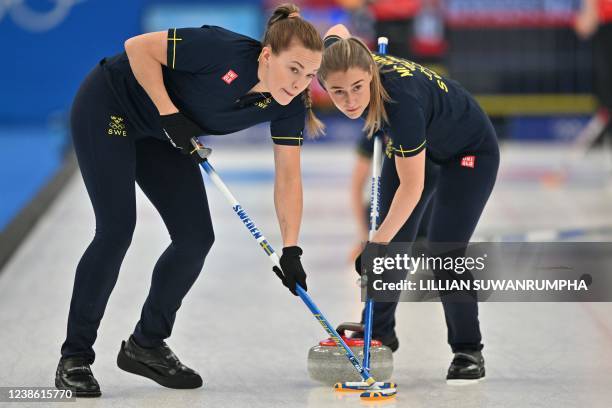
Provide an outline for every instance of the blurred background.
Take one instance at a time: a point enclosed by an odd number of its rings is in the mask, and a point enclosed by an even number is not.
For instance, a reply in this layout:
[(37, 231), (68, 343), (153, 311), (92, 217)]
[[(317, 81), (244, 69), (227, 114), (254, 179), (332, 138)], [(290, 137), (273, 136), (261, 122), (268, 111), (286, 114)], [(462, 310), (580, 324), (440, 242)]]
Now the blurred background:
[[(512, 153), (511, 159), (539, 151), (531, 165), (519, 165), (504, 176), (508, 181), (533, 180), (548, 186), (575, 180), (584, 183), (584, 174), (570, 174), (563, 170), (570, 163), (580, 163), (589, 151), (603, 152), (599, 145), (605, 132), (606, 110), (600, 108), (602, 98), (595, 73), (602, 64), (611, 72), (611, 67), (597, 59), (600, 26), (611, 19), (609, 0), (594, 0), (596, 17), (593, 24), (589, 19), (584, 0), (312, 0), (295, 2), (302, 8), (302, 16), (324, 31), (333, 24), (344, 23), (357, 35), (373, 44), (377, 35), (390, 36), (390, 53), (412, 59), (462, 83), (477, 98), (493, 120), (500, 138)], [(270, 10), (281, 1), (247, 1), (191, 0), (171, 1), (149, 0), (0, 0), (0, 34), (5, 43), (0, 80), (0, 227), (4, 260), (75, 168), (67, 128), (67, 118), (73, 96), (85, 75), (102, 57), (121, 52), (125, 39), (143, 32), (206, 24), (218, 25), (259, 39)], [(355, 145), (361, 123), (346, 120), (334, 111), (318, 84), (313, 83), (317, 111), (328, 125), (328, 136), (311, 143)], [(216, 140), (215, 145), (246, 143), (255, 145), (269, 143), (267, 124)], [(608, 173), (605, 168), (595, 176), (606, 179)], [(552, 165), (543, 169), (541, 164), (548, 160)], [(605, 167), (606, 157), (597, 162)]]
[[(497, 183), (476, 231), (474, 240), (505, 241), (612, 241), (612, 149), (608, 146), (610, 97), (612, 0), (296, 0), (304, 16), (323, 32), (332, 24), (343, 23), (373, 46), (377, 34), (390, 37), (390, 54), (408, 57), (462, 83), (476, 97), (493, 120), (501, 142), (501, 162)], [(85, 74), (102, 58), (122, 51), (124, 40), (139, 33), (176, 27), (216, 24), (259, 39), (275, 1), (213, 0), (0, 0), (0, 37), (3, 43), (0, 70), (0, 333), (0, 360), (6, 363), (0, 377), (0, 386), (51, 385), (65, 329), (75, 268), (95, 230), (94, 215), (72, 152), (66, 121), (72, 100)], [(269, 263), (221, 195), (205, 177), (216, 239), (201, 276), (183, 303), (170, 343), (188, 364), (200, 370), (208, 385), (202, 392), (172, 393), (116, 370), (115, 355), (120, 342), (133, 328), (147, 293), (153, 265), (170, 240), (164, 225), (150, 201), (137, 189), (138, 221), (135, 234), (99, 331), (95, 372), (106, 393), (96, 406), (332, 407), (350, 404), (306, 379), (306, 350), (327, 335), (270, 272)], [(475, 388), (456, 390), (442, 382), (450, 357), (441, 305), (434, 303), (411, 303), (398, 307), (398, 334), (402, 346), (396, 355), (394, 380), (404, 387), (397, 404), (414, 407), (507, 407), (511, 406), (610, 407), (610, 374), (612, 370), (612, 327), (610, 303), (482, 303), (480, 316), (485, 336), (488, 380)], [(358, 222), (351, 212), (350, 184), (354, 173), (362, 123), (344, 119), (332, 106), (317, 84), (313, 83), (317, 111), (328, 127), (328, 136), (303, 144), (304, 212), (300, 238), (310, 293), (334, 324), (359, 318), (361, 306), (350, 255), (359, 238)], [(281, 239), (273, 203), (273, 156), (267, 123), (232, 135), (204, 139), (215, 150), (210, 161), (273, 246), (279, 248)]]

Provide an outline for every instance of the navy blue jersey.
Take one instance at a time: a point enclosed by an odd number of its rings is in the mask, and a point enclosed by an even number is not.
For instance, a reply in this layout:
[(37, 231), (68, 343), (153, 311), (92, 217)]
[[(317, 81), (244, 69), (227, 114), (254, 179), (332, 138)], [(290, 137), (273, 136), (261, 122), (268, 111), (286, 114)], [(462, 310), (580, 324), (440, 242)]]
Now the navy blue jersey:
[[(436, 161), (443, 161), (466, 152), (473, 151), (481, 142), (488, 129), (488, 119), (475, 100), (456, 82), (442, 77), (428, 69), (410, 61), (387, 55), (372, 54), (381, 68), (381, 80), (392, 101), (384, 104), (389, 118), (389, 123), (384, 126), (384, 134), (385, 152), (388, 157), (395, 155), (402, 157), (411, 157), (426, 149), (429, 157)], [(364, 157), (372, 157), (374, 137), (370, 138), (364, 133), (358, 141), (357, 152)], [(361, 117), (367, 117), (367, 109)]]
[(357, 153), (361, 156), (367, 158), (371, 158), (373, 154), (374, 150), (374, 137), (369, 137), (365, 131), (361, 136), (358, 142), (357, 147)]
[[(369, 138), (367, 132), (363, 132), (357, 144), (357, 152), (360, 156), (371, 159), (373, 155), (374, 151), (374, 145), (375, 135)], [(384, 146), (389, 146), (389, 138), (383, 134), (382, 144), (384, 149)], [(391, 155), (388, 156), (391, 157)]]
[[(273, 143), (285, 145), (302, 145), (306, 109), (301, 95), (296, 96), (288, 106), (279, 105), (268, 93), (247, 94), (257, 83), (258, 57), (262, 48), (261, 42), (216, 26), (203, 26), (199, 28), (169, 29), (168, 35), (167, 66), (162, 66), (164, 84), (172, 101), (179, 110), (199, 125), (209, 135), (222, 135), (238, 131), (263, 122), (269, 122)], [(132, 125), (139, 132), (166, 140), (162, 130), (157, 109), (142, 87), (138, 83), (131, 70), (126, 52), (101, 60), (109, 83)]]
[(472, 96), (457, 82), (443, 77), (431, 70), (411, 61), (388, 55), (372, 54), (380, 68), (382, 84), (393, 101), (384, 104), (390, 121), (384, 128), (384, 132), (388, 138), (386, 152), (402, 157), (414, 156), (426, 148), (429, 157), (436, 161), (445, 161), (452, 157), (477, 149), (490, 126), (489, 119)]

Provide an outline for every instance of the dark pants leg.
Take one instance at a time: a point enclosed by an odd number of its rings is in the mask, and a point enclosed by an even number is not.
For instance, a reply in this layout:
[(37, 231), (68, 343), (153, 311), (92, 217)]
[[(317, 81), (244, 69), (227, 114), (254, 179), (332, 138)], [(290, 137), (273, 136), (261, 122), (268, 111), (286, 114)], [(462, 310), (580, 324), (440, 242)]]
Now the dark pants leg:
[(203, 266), (204, 260), (214, 241), (214, 235), (205, 188), (198, 165), (174, 149), (168, 143), (155, 139), (149, 138), (136, 142), (137, 160), (136, 177), (140, 187), (159, 212), (170, 234), (171, 242), (157, 262), (154, 269), (149, 293), (142, 309), (140, 320), (133, 331), (136, 341), (143, 346), (150, 347), (161, 345), (162, 341), (170, 336), (177, 311), (183, 299), (197, 278)]
[[(495, 134), (491, 126), (485, 140), (476, 154), (476, 167), (472, 168), (461, 166), (461, 156), (456, 158), (438, 168), (427, 160), (424, 191), (414, 211), (391, 242), (412, 242), (416, 239), (419, 225), (427, 208), (431, 205), (431, 217), (428, 228), (428, 240), (432, 242), (468, 243), (473, 233), (495, 183), (499, 162), (499, 152)], [(482, 349), (477, 302), (451, 302), (448, 297), (442, 297), (442, 301), (448, 330), (448, 341), (453, 351), (473, 349)], [(387, 339), (394, 336), (396, 302), (375, 302), (374, 307), (374, 316), (372, 329), (374, 338)], [(381, 199), (381, 219), (384, 219), (399, 183), (393, 159), (384, 159)]]
[[(474, 231), (495, 183), (499, 162), (499, 153), (494, 151), (476, 155), (476, 168), (461, 167), (459, 158), (447, 164), (442, 166), (437, 190), (434, 197), (428, 241), (435, 243), (461, 243), (467, 245)], [(475, 297), (463, 296), (462, 300), (454, 301), (452, 297), (442, 296), (442, 300), (448, 331), (448, 342), (454, 352), (461, 350), (482, 350), (480, 327), (478, 317), (478, 305)], [(455, 252), (455, 256), (463, 256), (464, 252), (459, 253)]]
[[(424, 215), (431, 211), (431, 198), (435, 191), (438, 180), (439, 167), (429, 160), (426, 160), (425, 177), (425, 184), (423, 193), (421, 198), (407, 221), (395, 237), (393, 238), (392, 242), (413, 242), (421, 229), (421, 222), (429, 222), (429, 217), (425, 220)], [(374, 302), (374, 316), (372, 324), (372, 334), (374, 338), (386, 340), (395, 336), (394, 330), (395, 324), (395, 311), (397, 307), (397, 302)], [(396, 171), (394, 159), (385, 157), (381, 174), (380, 218), (381, 222), (385, 219), (396, 191), (399, 185), (399, 179)], [(364, 317), (362, 313), (362, 322), (364, 321)]]
[(134, 334), (143, 345), (156, 345), (170, 335), (176, 312), (183, 298), (197, 277), (214, 238), (204, 185), (198, 167), (166, 142), (136, 134), (127, 121), (106, 83), (100, 68), (95, 68), (83, 83), (75, 100), (71, 114), (72, 134), (81, 172), (96, 215), (96, 234), (77, 267), (68, 321), (67, 336), (62, 346), (62, 356), (84, 356), (92, 363), (96, 357), (93, 348), (98, 328), (111, 292), (116, 282), (121, 264), (131, 241), (136, 219), (135, 180), (142, 189), (159, 211), (170, 233), (171, 244), (158, 261), (154, 271), (150, 292), (143, 308), (142, 315)]
[(100, 68), (96, 67), (84, 81), (75, 99), (71, 112), (71, 132), (81, 173), (94, 210), (96, 222), (95, 234), (77, 266), (69, 312), (66, 339), (61, 348), (62, 356), (82, 356), (93, 362), (95, 357), (93, 346), (108, 299), (117, 279), (120, 267), (131, 240), (136, 221), (135, 180), (135, 141), (130, 129), (125, 124), (125, 119), (104, 79)]

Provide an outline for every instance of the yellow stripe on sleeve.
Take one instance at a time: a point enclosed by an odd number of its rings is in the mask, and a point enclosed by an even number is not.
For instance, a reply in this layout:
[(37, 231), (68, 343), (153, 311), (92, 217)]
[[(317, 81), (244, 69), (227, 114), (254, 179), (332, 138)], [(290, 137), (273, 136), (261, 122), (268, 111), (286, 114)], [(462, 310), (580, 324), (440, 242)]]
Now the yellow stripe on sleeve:
[(422, 144), (421, 144), (417, 147), (413, 149), (404, 150), (401, 144), (399, 150), (398, 148), (394, 148), (394, 151), (400, 153), (404, 158), (406, 153), (411, 153), (416, 151), (420, 149), (426, 144), (426, 140), (424, 140)]
[(272, 139), (277, 140), (297, 140), (301, 146), (303, 139), (303, 137), (288, 137), (272, 136)]
[(168, 41), (172, 41), (173, 43), (173, 49), (172, 63), (171, 65), (173, 70), (175, 68), (176, 54), (176, 45), (177, 41), (183, 40), (181, 38), (177, 38), (177, 30), (175, 27), (173, 30), (173, 36), (172, 38), (168, 38)]

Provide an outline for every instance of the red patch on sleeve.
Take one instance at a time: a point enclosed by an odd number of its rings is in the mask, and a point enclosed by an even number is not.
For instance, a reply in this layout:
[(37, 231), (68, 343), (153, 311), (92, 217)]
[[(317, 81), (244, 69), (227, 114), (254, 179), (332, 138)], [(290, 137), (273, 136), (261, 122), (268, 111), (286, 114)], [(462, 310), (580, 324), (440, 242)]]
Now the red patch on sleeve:
[(461, 160), (461, 165), (462, 167), (475, 168), (475, 156), (473, 155), (469, 155), (471, 156), (464, 156)]

